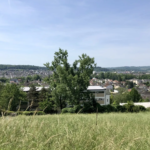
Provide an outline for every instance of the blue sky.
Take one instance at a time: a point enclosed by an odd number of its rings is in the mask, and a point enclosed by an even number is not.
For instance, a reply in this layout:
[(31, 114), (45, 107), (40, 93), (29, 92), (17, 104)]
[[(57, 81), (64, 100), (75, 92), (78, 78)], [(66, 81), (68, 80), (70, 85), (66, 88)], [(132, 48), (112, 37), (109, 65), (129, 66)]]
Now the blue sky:
[(149, 61), (150, 55), (150, 0), (76, 0), (0, 0), (0, 64), (18, 64), (43, 66), (44, 63), (53, 61), (54, 52), (56, 52), (60, 48), (68, 50), (69, 56), (69, 62), (71, 63), (83, 53), (85, 53), (91, 57), (94, 57), (97, 64), (97, 66), (105, 67), (126, 66), (146, 66), (150, 65)]

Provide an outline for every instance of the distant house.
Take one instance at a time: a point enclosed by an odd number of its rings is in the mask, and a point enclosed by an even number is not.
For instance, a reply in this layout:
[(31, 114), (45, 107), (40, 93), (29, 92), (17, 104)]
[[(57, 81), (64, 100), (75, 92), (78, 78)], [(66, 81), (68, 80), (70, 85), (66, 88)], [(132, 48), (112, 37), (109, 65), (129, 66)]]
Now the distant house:
[(19, 84), (19, 83), (18, 79), (10, 79), (10, 83), (12, 83)]
[(148, 87), (147, 86), (143, 84), (139, 84), (139, 87), (137, 88), (142, 89), (146, 89), (147, 91)]
[(106, 83), (108, 84), (104, 84), (104, 87), (109, 90), (113, 90), (114, 86), (113, 88), (113, 85)]
[(114, 80), (113, 82), (114, 84), (118, 84), (120, 82), (118, 80)]

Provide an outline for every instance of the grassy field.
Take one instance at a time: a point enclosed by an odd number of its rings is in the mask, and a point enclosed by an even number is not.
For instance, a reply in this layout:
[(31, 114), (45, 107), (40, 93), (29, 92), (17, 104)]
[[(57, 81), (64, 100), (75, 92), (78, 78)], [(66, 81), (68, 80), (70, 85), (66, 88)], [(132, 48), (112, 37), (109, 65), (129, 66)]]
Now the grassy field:
[(0, 149), (3, 150), (39, 150), (121, 150), (119, 149), (128, 150), (150, 150), (150, 113), (146, 112), (147, 113), (122, 113), (98, 114), (97, 125), (96, 124), (96, 114), (91, 114), (57, 115), (33, 116), (26, 116), (10, 117), (0, 118)]

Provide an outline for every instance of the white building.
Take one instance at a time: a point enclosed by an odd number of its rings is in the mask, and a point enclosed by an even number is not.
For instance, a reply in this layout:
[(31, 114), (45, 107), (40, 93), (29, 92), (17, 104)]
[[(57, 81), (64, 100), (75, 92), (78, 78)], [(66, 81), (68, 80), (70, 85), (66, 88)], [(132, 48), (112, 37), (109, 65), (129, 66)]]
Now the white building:
[(107, 91), (107, 89), (100, 86), (88, 86), (87, 91), (88, 91), (94, 94), (95, 96), (95, 98), (98, 104), (99, 103), (101, 105), (106, 105), (110, 104), (110, 94), (108, 89)]
[[(150, 102), (135, 102), (134, 105), (140, 105), (145, 107), (146, 108), (150, 108)], [(122, 106), (126, 104), (128, 103), (120, 103), (121, 107)]]

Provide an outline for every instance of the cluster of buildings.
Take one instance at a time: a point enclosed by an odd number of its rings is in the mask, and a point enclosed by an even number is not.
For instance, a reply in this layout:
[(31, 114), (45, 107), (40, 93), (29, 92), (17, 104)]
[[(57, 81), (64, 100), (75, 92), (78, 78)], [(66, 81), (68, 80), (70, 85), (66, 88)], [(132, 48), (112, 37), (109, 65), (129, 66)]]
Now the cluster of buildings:
[[(104, 79), (99, 80), (99, 79), (94, 78), (90, 80), (90, 85), (93, 86), (100, 86), (109, 90), (112, 90), (120, 88), (120, 87), (127, 88), (126, 85), (126, 81), (123, 81), (119, 82), (118, 80)], [(147, 86), (145, 83), (149, 82), (150, 84), (150, 79), (133, 79), (129, 80), (129, 81), (134, 83), (135, 85), (135, 87), (137, 90), (141, 95), (143, 99), (149, 99), (150, 101), (150, 86)], [(129, 91), (131, 91), (130, 88)]]
[(29, 76), (40, 75), (41, 77), (45, 77), (50, 75), (51, 73), (52, 75), (52, 72), (47, 70), (42, 69), (40, 70), (20, 70), (14, 69), (10, 69), (8, 70), (0, 70), (0, 78), (5, 77), (3, 78), (13, 79), (17, 77), (17, 78), (20, 77), (25, 77)]

